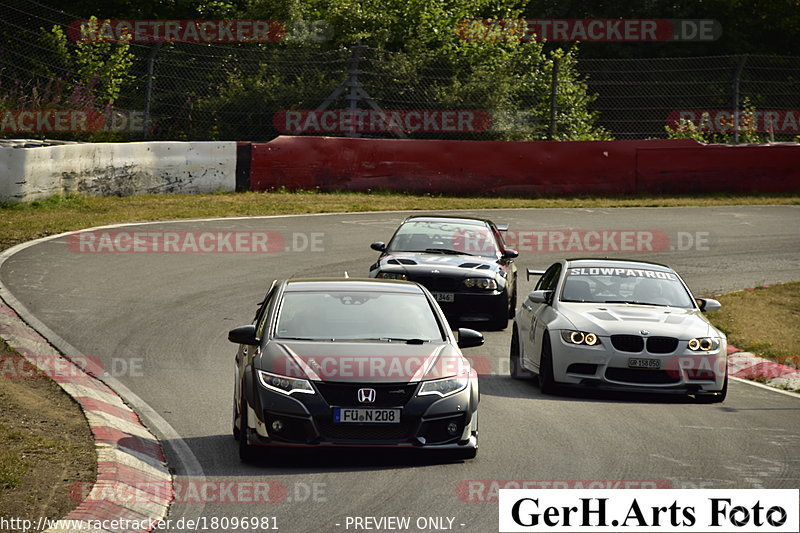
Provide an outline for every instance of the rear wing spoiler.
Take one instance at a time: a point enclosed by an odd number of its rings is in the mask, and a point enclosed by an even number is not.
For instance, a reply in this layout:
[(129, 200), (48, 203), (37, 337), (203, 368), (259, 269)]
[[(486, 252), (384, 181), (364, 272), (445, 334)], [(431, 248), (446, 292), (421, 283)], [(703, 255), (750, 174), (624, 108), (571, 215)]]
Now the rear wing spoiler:
[(527, 278), (530, 282), (532, 276), (540, 277), (540, 276), (544, 274), (545, 270), (532, 269), (528, 268), (530, 269), (526, 269)]

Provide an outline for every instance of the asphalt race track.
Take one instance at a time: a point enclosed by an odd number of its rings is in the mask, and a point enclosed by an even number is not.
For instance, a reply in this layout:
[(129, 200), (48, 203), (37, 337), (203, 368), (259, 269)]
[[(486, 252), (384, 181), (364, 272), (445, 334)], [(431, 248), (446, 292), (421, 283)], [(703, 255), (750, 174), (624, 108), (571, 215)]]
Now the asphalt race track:
[[(391, 451), (336, 451), (283, 454), (257, 465), (241, 465), (230, 429), (234, 346), (225, 340), (228, 329), (250, 322), (257, 303), (273, 278), (351, 274), (364, 276), (377, 254), (368, 248), (371, 241), (387, 240), (405, 212), (334, 215), (227, 219), (154, 224), (117, 229), (155, 231), (276, 231), (285, 238), (284, 250), (273, 253), (79, 253), (64, 236), (25, 247), (0, 266), (0, 281), (32, 315), (79, 352), (103, 359), (110, 381), (162, 439), (181, 488), (169, 518), (275, 516), (280, 532), (354, 531), (346, 517), (411, 517), (411, 531), (451, 530), (480, 533), (498, 530), (496, 487), (490, 480), (586, 483), (590, 480), (648, 482), (667, 488), (797, 488), (800, 484), (800, 397), (732, 381), (726, 403), (706, 406), (688, 400), (592, 393), (543, 396), (535, 384), (510, 379), (507, 360), (510, 330), (486, 333), (486, 346), (464, 351), (492, 368), (481, 377), (480, 450), (476, 460), (452, 463), (435, 456)], [(518, 267), (546, 267), (557, 258), (588, 256), (628, 257), (666, 263), (680, 272), (698, 297), (770, 283), (800, 280), (800, 206), (750, 207), (502, 210), (473, 212), (521, 231)], [(606, 231), (605, 248), (617, 246), (620, 230), (650, 231), (653, 251), (559, 250), (558, 235), (569, 241), (567, 230)], [(263, 503), (264, 493), (247, 489), (272, 480), (287, 490), (277, 503)], [(555, 249), (535, 240), (534, 231), (557, 231)], [(204, 496), (185, 482), (210, 482)], [(521, 296), (533, 288), (521, 275)], [(424, 524), (417, 530), (417, 518), (442, 517)]]

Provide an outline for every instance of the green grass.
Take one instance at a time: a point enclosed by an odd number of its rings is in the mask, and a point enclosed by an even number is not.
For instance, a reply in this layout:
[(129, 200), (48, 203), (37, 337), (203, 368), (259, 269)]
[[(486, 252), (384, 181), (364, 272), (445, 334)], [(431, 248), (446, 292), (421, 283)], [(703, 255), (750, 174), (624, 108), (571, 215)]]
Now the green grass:
[(380, 191), (365, 193), (302, 191), (295, 192), (278, 191), (263, 193), (256, 192), (189, 195), (154, 195), (100, 198), (76, 195), (58, 196), (39, 201), (20, 203), (0, 203), (0, 249), (40, 237), (94, 226), (117, 223), (210, 217), (321, 213), (359, 212), (383, 210), (414, 210), (435, 211), (457, 209), (527, 208), (584, 208), (748, 205), (800, 205), (800, 195), (743, 196), (727, 195), (706, 195), (686, 197), (632, 197), (604, 198), (584, 197), (560, 198), (458, 197), (435, 195), (419, 195), (399, 194)]
[(800, 323), (800, 281), (765, 287), (760, 287), (750, 290), (737, 291), (719, 296), (719, 300), (722, 304), (720, 311), (708, 315), (709, 319), (728, 335), (728, 342), (736, 347), (796, 368), (800, 368)]

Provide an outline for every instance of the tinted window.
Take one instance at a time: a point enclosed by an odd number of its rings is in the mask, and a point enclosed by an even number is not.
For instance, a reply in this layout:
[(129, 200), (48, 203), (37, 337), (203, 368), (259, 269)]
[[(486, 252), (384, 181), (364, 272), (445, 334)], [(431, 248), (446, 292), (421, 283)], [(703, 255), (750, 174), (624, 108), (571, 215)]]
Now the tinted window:
[(547, 269), (538, 282), (535, 288), (537, 290), (555, 290), (561, 273), (561, 263), (556, 263)]
[(693, 301), (676, 273), (656, 270), (607, 267), (570, 267), (567, 272), (567, 277), (560, 297), (561, 301), (605, 303), (624, 303), (693, 308)]
[(435, 315), (426, 297), (422, 294), (367, 292), (285, 292), (276, 329), (275, 337), (320, 340), (339, 339), (343, 340), (398, 339), (444, 340)]

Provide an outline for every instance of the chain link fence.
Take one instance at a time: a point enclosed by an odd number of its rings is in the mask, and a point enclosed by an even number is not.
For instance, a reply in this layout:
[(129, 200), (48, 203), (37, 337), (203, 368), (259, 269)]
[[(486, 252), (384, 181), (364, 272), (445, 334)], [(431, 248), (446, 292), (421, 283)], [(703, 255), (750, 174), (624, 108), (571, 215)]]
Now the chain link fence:
[[(691, 122), (696, 130), (727, 133), (731, 142), (739, 141), (735, 111), (749, 110), (755, 118), (749, 125), (765, 140), (790, 141), (800, 135), (800, 58), (749, 55), (658, 59), (581, 59), (547, 60), (519, 66), (516, 71), (502, 72), (461, 68), (452, 58), (430, 53), (393, 53), (356, 44), (346, 49), (328, 50), (322, 42), (252, 43), (130, 42), (130, 61), (112, 103), (96, 96), (103, 80), (87, 74), (79, 62), (64, 60), (65, 55), (74, 54), (75, 41), (54, 41), (52, 27), (58, 27), (66, 36), (77, 17), (32, 1), (0, 0), (0, 138), (60, 138), (80, 140), (268, 140), (280, 134), (458, 139), (523, 140), (586, 138), (644, 139), (668, 137), (668, 128)], [(42, 109), (73, 110), (91, 108), (96, 118), (61, 116), (61, 129), (54, 127), (55, 115), (41, 118)], [(577, 136), (571, 128), (584, 120), (595, 124)], [(579, 104), (589, 110), (585, 116), (575, 114)], [(84, 86), (69, 81), (83, 78)], [(80, 129), (87, 121), (94, 128)]]

